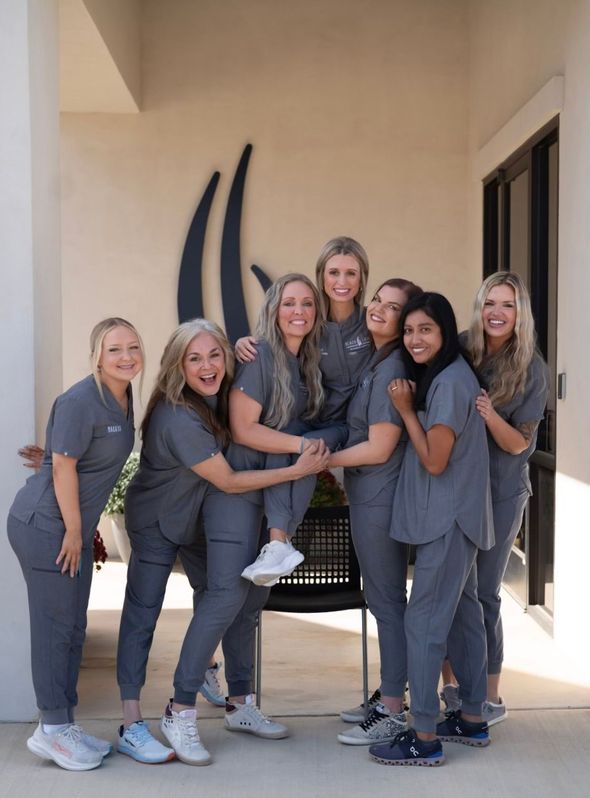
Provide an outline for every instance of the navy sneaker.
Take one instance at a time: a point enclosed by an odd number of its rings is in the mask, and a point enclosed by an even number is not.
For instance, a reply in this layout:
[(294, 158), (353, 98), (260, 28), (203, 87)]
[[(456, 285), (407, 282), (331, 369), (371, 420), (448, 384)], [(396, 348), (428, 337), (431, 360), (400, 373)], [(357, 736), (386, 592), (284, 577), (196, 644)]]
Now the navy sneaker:
[(380, 764), (392, 765), (423, 766), (432, 767), (442, 765), (445, 759), (440, 740), (426, 741), (418, 739), (414, 730), (410, 729), (397, 735), (394, 740), (389, 743), (384, 743), (372, 745), (369, 750), (371, 757)]
[(483, 747), (488, 745), (490, 740), (487, 722), (470, 722), (463, 719), (460, 710), (448, 714), (444, 721), (437, 724), (437, 734), (442, 741), (455, 742), (477, 747)]

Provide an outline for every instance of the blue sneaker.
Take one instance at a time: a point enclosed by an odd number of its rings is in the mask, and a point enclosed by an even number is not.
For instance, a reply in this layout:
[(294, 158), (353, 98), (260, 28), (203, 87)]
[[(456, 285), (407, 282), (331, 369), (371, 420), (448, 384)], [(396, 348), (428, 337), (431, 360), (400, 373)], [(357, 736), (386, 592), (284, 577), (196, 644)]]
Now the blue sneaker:
[(443, 765), (445, 758), (440, 740), (426, 741), (418, 739), (414, 730), (410, 729), (408, 731), (400, 733), (391, 742), (372, 745), (369, 750), (371, 757), (379, 763), (388, 765), (419, 766), (433, 767)]
[(225, 707), (225, 697), (218, 679), (218, 673), (221, 667), (221, 663), (216, 663), (215, 665), (208, 668), (205, 674), (205, 679), (199, 691), (204, 698), (210, 703), (215, 706), (221, 707)]
[(117, 751), (128, 756), (141, 763), (148, 764), (158, 764), (175, 759), (175, 753), (173, 749), (165, 746), (153, 737), (147, 724), (142, 721), (136, 721), (126, 729), (121, 725), (118, 730)]
[(463, 719), (460, 710), (458, 711), (449, 713), (443, 721), (437, 724), (436, 731), (441, 741), (455, 742), (476, 747), (484, 747), (488, 745), (490, 740), (487, 722), (470, 722)]

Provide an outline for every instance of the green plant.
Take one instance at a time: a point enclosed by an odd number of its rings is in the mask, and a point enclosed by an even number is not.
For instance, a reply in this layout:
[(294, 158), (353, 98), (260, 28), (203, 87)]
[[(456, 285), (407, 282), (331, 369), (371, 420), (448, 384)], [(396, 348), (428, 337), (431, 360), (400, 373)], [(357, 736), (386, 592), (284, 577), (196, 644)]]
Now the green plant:
[(347, 505), (348, 501), (345, 492), (340, 484), (329, 470), (324, 470), (318, 474), (315, 490), (310, 503), (310, 507), (315, 508), (319, 508), (341, 506)]
[(124, 514), (124, 501), (126, 492), (130, 482), (137, 470), (139, 465), (139, 453), (132, 452), (129, 456), (113, 489), (110, 495), (104, 510), (105, 515)]

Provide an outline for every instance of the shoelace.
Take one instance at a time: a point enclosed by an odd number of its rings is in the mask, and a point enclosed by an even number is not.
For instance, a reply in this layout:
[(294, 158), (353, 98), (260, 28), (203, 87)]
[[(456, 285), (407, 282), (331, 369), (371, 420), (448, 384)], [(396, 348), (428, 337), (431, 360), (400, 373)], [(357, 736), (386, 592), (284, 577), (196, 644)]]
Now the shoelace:
[(180, 726), (180, 731), (183, 744), (191, 746), (200, 742), (200, 738), (197, 727), (195, 718), (179, 718)]
[(75, 724), (71, 724), (59, 733), (63, 740), (72, 746), (73, 749), (78, 750), (84, 747), (82, 737), (83, 731), (79, 725)]
[(261, 722), (268, 724), (271, 724), (272, 722), (268, 717), (264, 715), (260, 709), (256, 706), (252, 704), (245, 704), (247, 711), (255, 718)]
[[(379, 703), (381, 698), (381, 694), (379, 689), (376, 689), (373, 693), (368, 700), (368, 706), (371, 710), (375, 704)], [(360, 706), (364, 708), (364, 703)]]
[(124, 731), (124, 735), (127, 736), (136, 747), (141, 747), (146, 744), (149, 743), (152, 737), (147, 726), (143, 723), (136, 723), (129, 727)]
[(376, 709), (373, 709), (366, 720), (361, 723), (360, 726), (364, 731), (368, 731), (375, 725), (388, 716), (380, 712)]

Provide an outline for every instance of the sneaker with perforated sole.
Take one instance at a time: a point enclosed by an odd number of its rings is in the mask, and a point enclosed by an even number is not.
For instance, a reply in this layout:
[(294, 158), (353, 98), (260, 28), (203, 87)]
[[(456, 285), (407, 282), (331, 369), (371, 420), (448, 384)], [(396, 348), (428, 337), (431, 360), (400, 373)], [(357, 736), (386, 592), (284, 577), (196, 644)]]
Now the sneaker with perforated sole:
[(410, 729), (401, 733), (391, 742), (372, 745), (369, 750), (371, 757), (380, 764), (399, 766), (420, 766), (433, 767), (443, 765), (445, 758), (440, 740), (424, 741), (419, 739), (414, 730)]
[(337, 735), (337, 739), (343, 744), (352, 745), (367, 745), (391, 741), (399, 734), (408, 729), (407, 719), (405, 713), (392, 713), (382, 704), (378, 703), (373, 709), (367, 719), (361, 723)]
[(252, 694), (245, 697), (245, 703), (226, 704), (226, 712), (224, 720), (226, 730), (248, 733), (266, 739), (283, 739), (290, 735), (287, 727), (267, 717), (256, 705)]
[(27, 747), (31, 752), (44, 759), (51, 760), (64, 769), (72, 771), (84, 771), (93, 769), (101, 765), (103, 758), (99, 752), (84, 743), (79, 727), (74, 724), (70, 724), (58, 731), (49, 734), (44, 732), (42, 723), (39, 723), (33, 734), (27, 741)]
[(177, 712), (173, 711), (170, 702), (160, 720), (160, 729), (172, 747), (178, 759), (189, 765), (201, 766), (210, 764), (211, 756), (201, 742), (197, 727), (197, 709), (188, 709)]

